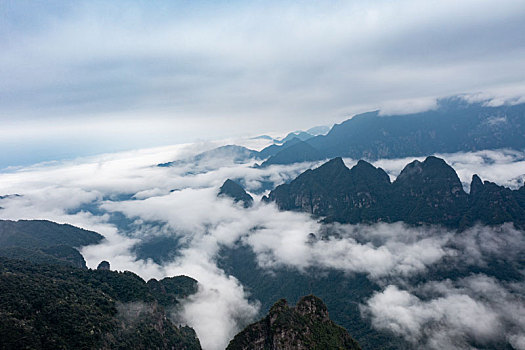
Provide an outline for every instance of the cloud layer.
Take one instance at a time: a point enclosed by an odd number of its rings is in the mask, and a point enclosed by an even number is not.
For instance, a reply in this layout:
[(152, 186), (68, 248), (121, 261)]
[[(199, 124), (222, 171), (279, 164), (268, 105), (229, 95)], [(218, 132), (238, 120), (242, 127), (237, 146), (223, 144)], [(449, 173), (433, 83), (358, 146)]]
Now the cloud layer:
[[(507, 342), (517, 349), (525, 349), (525, 334), (523, 330), (525, 326), (525, 301), (522, 284), (504, 284), (493, 278), (483, 275), (475, 275), (454, 282), (449, 280), (428, 283), (418, 287), (414, 292), (400, 289), (394, 285), (389, 285), (381, 292), (374, 294), (364, 309), (371, 314), (373, 324), (378, 328), (390, 330), (425, 348), (440, 349), (474, 349), (473, 345), (490, 347), (501, 342)], [(421, 294), (427, 297), (417, 297), (415, 293)]]
[[(472, 343), (487, 344), (493, 341), (507, 341), (516, 348), (523, 348), (523, 290), (511, 282), (481, 273), (452, 280), (428, 280), (426, 272), (459, 267), (490, 270), (491, 258), (512, 265), (524, 260), (525, 235), (508, 224), (493, 228), (475, 227), (458, 234), (439, 227), (408, 227), (402, 223), (367, 225), (323, 225), (303, 213), (278, 211), (274, 205), (261, 203), (258, 192), (266, 181), (276, 185), (289, 180), (315, 164), (305, 163), (288, 166), (252, 167), (254, 159), (238, 165), (230, 159), (213, 159), (166, 168), (155, 164), (187, 157), (218, 145), (207, 143), (160, 148), (106, 155), (62, 163), (43, 164), (0, 174), (0, 195), (17, 193), (21, 196), (0, 199), (0, 219), (45, 219), (69, 223), (100, 232), (106, 239), (102, 244), (82, 248), (89, 267), (96, 267), (101, 260), (109, 260), (113, 269), (134, 271), (146, 279), (185, 274), (195, 278), (201, 283), (198, 293), (185, 302), (182, 311), (174, 318), (195, 328), (205, 349), (223, 349), (234, 334), (257, 315), (259, 308), (236, 278), (217, 267), (218, 254), (223, 247), (247, 246), (254, 251), (259, 265), (269, 271), (285, 267), (304, 273), (310, 268), (334, 269), (350, 273), (362, 273), (382, 288), (361, 306), (365, 317), (370, 317), (375, 327), (395, 332), (414, 343), (433, 349), (439, 344), (468, 348)], [(500, 184), (518, 186), (525, 171), (524, 153), (509, 151), (484, 151), (443, 155), (458, 170), (464, 182), (475, 172)], [(174, 258), (161, 264), (136, 258), (134, 246), (153, 237), (170, 237), (178, 239)], [(226, 178), (234, 178), (246, 184), (256, 199), (255, 205), (248, 210), (226, 198), (217, 198), (218, 189)], [(377, 161), (393, 178), (411, 158), (396, 160)], [(455, 307), (461, 307), (462, 313), (456, 316)], [(346, 159), (350, 167), (356, 160)], [(484, 322), (472, 323), (472, 317)], [(418, 278), (425, 282), (415, 284)]]

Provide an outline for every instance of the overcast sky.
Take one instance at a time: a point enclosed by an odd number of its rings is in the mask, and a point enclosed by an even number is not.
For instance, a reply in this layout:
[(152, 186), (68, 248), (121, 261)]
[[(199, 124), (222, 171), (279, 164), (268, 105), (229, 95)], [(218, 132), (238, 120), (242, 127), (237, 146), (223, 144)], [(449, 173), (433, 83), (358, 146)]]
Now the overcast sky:
[(226, 137), (288, 131), (339, 122), (358, 112), (380, 108), (402, 111), (429, 107), (435, 98), (462, 93), (481, 93), (485, 96), (512, 97), (525, 95), (525, 4), (524, 0), (356, 1), (130, 1), (18, 1), (1, 0), (0, 8), (0, 167), (89, 154)]

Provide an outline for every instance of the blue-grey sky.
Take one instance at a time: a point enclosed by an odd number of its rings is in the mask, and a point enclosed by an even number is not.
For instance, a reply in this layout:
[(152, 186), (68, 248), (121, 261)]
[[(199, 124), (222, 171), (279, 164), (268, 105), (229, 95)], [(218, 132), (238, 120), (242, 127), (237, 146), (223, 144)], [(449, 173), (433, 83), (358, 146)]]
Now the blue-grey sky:
[(380, 108), (394, 112), (431, 107), (436, 97), (465, 93), (500, 99), (524, 97), (525, 88), (525, 2), (521, 0), (486, 1), (482, 0), (316, 1), (44, 1), (0, 0), (0, 144), (0, 167), (119, 150), (234, 136), (300, 129), (339, 122), (358, 112)]

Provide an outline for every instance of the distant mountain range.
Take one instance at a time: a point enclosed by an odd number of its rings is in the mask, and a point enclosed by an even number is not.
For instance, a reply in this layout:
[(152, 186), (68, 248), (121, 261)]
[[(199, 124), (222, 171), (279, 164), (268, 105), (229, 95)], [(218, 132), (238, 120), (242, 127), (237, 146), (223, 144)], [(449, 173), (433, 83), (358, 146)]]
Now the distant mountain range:
[[(365, 159), (396, 158), (410, 156), (419, 156), (437, 153), (447, 153), (506, 148), (521, 150), (525, 148), (525, 104), (509, 105), (494, 107), (486, 106), (481, 103), (469, 103), (459, 97), (438, 100), (437, 109), (424, 112), (404, 115), (383, 116), (377, 111), (360, 114), (339, 124), (334, 125), (328, 134), (302, 140), (317, 151), (317, 160), (338, 157), (348, 157), (356, 159)], [(279, 147), (273, 147), (268, 164), (289, 164), (303, 161), (304, 147), (297, 150), (296, 155), (287, 150), (286, 158), (278, 155), (289, 147), (288, 142)]]
[[(294, 132), (259, 152), (235, 145), (224, 146), (187, 158), (157, 165), (163, 167), (214, 162), (222, 164), (222, 158), (237, 164), (255, 160), (262, 162), (260, 167), (331, 159), (320, 167), (306, 171), (290, 182), (277, 186), (262, 200), (275, 203), (280, 209), (306, 212), (328, 223), (333, 222), (348, 223), (404, 222), (411, 225), (440, 225), (460, 231), (477, 224), (496, 225), (511, 222), (519, 229), (525, 229), (525, 186), (512, 190), (473, 176), (468, 194), (464, 189), (454, 169), (443, 160), (434, 156), (407, 164), (393, 183), (384, 170), (362, 159), (349, 170), (341, 157), (360, 159), (392, 158), (452, 152), (504, 148), (524, 150), (525, 146), (525, 104), (491, 107), (478, 103), (470, 104), (459, 98), (442, 99), (435, 110), (409, 115), (383, 116), (376, 112), (361, 114), (333, 127), (327, 135), (314, 136), (314, 131)], [(132, 273), (111, 271), (109, 263), (102, 262), (98, 270), (89, 270), (77, 247), (99, 243), (104, 238), (95, 232), (42, 220), (0, 221), (0, 348), (117, 348), (200, 349), (200, 344), (193, 329), (176, 325), (169, 319), (167, 310), (177, 310), (180, 302), (197, 291), (198, 282), (185, 275), (147, 281)], [(217, 262), (219, 267), (239, 280), (254, 299), (261, 301), (263, 312), (269, 310), (268, 315), (250, 325), (232, 340), (228, 349), (360, 349), (347, 331), (330, 320), (326, 305), (315, 296), (300, 297), (311, 292), (324, 298), (334, 320), (352, 332), (364, 348), (402, 349), (410, 347), (398, 335), (376, 330), (365, 317), (360, 317), (359, 305), (381, 287), (361, 273), (348, 274), (343, 271), (308, 269), (305, 273), (286, 268), (276, 269), (272, 274), (258, 265), (255, 253), (247, 246), (240, 244), (233, 247), (222, 247)], [(429, 272), (442, 279), (463, 277), (482, 272), (515, 283), (522, 283), (523, 260), (520, 255), (515, 265), (494, 256), (488, 257), (486, 266), (449, 266), (445, 260)], [(145, 242), (135, 252), (139, 258), (151, 257), (158, 262), (169, 260), (178, 246), (176, 238), (168, 244), (161, 238)], [(236, 182), (228, 178), (217, 193), (249, 208), (254, 199)], [(283, 300), (274, 301), (284, 297), (299, 303), (293, 308)], [(424, 275), (416, 275), (414, 281), (424, 281)], [(196, 168), (187, 171), (203, 171)]]
[(158, 166), (171, 166), (190, 161), (195, 163), (206, 159), (221, 158), (233, 159), (234, 162), (242, 162), (252, 159), (263, 160), (262, 166), (322, 160), (337, 157), (344, 157), (373, 160), (383, 158), (396, 158), (412, 156), (425, 156), (437, 153), (448, 153), (507, 148), (519, 150), (525, 149), (525, 103), (515, 105), (487, 106), (482, 103), (470, 103), (459, 97), (452, 97), (438, 100), (437, 109), (411, 114), (386, 116), (377, 111), (359, 114), (339, 124), (334, 125), (327, 134), (320, 133), (316, 136), (308, 132), (292, 132), (281, 140), (274, 140), (273, 144), (258, 152), (241, 146), (230, 145), (217, 148), (200, 154), (190, 159), (181, 160), (160, 164)]
[(330, 126), (317, 126), (309, 129), (305, 131), (299, 130), (288, 133), (285, 137), (281, 138), (273, 138), (267, 135), (263, 135), (252, 138), (253, 139), (263, 139), (270, 140), (277, 144), (282, 144), (295, 138), (302, 140), (306, 140), (315, 136), (327, 134), (330, 130)]
[(411, 224), (439, 224), (444, 226), (462, 229), (478, 223), (493, 225), (512, 222), (519, 227), (525, 227), (525, 185), (518, 190), (511, 190), (487, 181), (483, 182), (476, 174), (473, 178), (469, 195), (465, 192), (455, 171), (442, 159), (430, 155), (422, 162), (416, 160), (405, 167), (392, 184), (385, 171), (361, 160), (349, 170), (341, 158), (335, 158), (313, 170), (308, 170), (289, 183), (278, 186), (263, 200), (275, 202), (280, 209), (303, 211), (321, 217), (326, 217), (325, 221), (335, 221), (345, 223), (364, 223), (401, 221)]
[(242, 163), (248, 159), (253, 158), (258, 156), (258, 152), (241, 146), (233, 145), (226, 145), (204, 152), (197, 154), (196, 156), (165, 163), (158, 164), (159, 167), (167, 167), (181, 165), (189, 163), (199, 163), (199, 162), (225, 158), (232, 159), (234, 163)]

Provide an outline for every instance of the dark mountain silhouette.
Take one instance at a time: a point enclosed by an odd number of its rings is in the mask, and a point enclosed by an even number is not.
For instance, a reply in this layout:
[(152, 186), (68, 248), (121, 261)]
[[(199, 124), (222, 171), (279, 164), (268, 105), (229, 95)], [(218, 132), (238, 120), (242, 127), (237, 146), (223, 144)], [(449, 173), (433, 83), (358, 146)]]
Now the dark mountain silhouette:
[(218, 196), (226, 196), (232, 198), (236, 202), (242, 202), (245, 208), (250, 207), (253, 203), (253, 198), (245, 191), (243, 187), (234, 181), (229, 179), (227, 179), (221, 187)]
[(99, 243), (104, 237), (95, 232), (86, 230), (66, 224), (59, 224), (45, 220), (21, 220), (17, 221), (5, 220), (0, 220), (0, 246), (4, 247), (23, 246), (27, 248), (34, 247), (45, 247), (62, 244), (75, 247)]
[(293, 139), (293, 138), (297, 138), (302, 141), (304, 141), (313, 137), (314, 135), (304, 131), (296, 131), (288, 134), (283, 138), (281, 140), (277, 140), (276, 143), (284, 143)]
[(265, 148), (258, 152), (258, 154), (259, 158), (264, 159), (275, 155), (281, 151), (285, 150), (285, 149), (294, 145), (297, 143), (301, 142), (301, 140), (297, 138), (294, 138), (289, 141), (288, 141), (281, 145), (273, 144)]
[(448, 226), (458, 225), (467, 208), (468, 195), (464, 191), (461, 183), (455, 171), (442, 159), (430, 156), (423, 162), (415, 161), (407, 165), (402, 171), (392, 185), (389, 207), (389, 221), (404, 221), (408, 223), (419, 223), (442, 224)]
[[(437, 153), (448, 153), (489, 149), (509, 148), (521, 150), (525, 147), (525, 104), (509, 106), (490, 107), (479, 103), (468, 103), (460, 97), (440, 99), (436, 109), (419, 113), (404, 115), (382, 116), (377, 111), (360, 114), (339, 124), (334, 125), (328, 134), (317, 136), (304, 141), (317, 150), (319, 156), (316, 160), (338, 157), (347, 157), (358, 159), (396, 158), (410, 156), (419, 156)], [(261, 154), (262, 158), (276, 155), (289, 146), (285, 143), (281, 146), (273, 147), (272, 154)], [(288, 164), (302, 161), (303, 156), (299, 152), (295, 159), (292, 154), (287, 155)]]
[(28, 260), (35, 263), (58, 264), (63, 264), (70, 265), (81, 268), (86, 268), (85, 260), (76, 248), (82, 246), (99, 243), (104, 237), (97, 233), (79, 228), (66, 224), (61, 225), (56, 223), (44, 220), (22, 220), (16, 221), (4, 220), (0, 220), (0, 255), (8, 258)]
[(523, 218), (524, 213), (523, 209), (525, 203), (520, 201), (520, 192), (523, 192), (524, 186), (518, 191), (514, 191), (489, 181), (482, 182), (478, 175), (474, 175), (471, 183), (469, 201), (470, 206), (469, 217), (470, 221), (474, 220), (486, 224), (500, 223), (507, 222), (512, 222)]
[(346, 223), (396, 222), (401, 221), (412, 224), (437, 224), (460, 229), (473, 225), (478, 222), (491, 225), (512, 222), (519, 227), (525, 226), (524, 188), (513, 190), (488, 182), (482, 183), (478, 176), (474, 176), (470, 194), (466, 194), (454, 169), (439, 158), (430, 155), (423, 162), (415, 161), (405, 167), (394, 182), (390, 183), (388, 175), (381, 169), (361, 160), (352, 169), (348, 169), (340, 158), (335, 158), (313, 170), (307, 170), (290, 183), (278, 186), (263, 200), (275, 202), (280, 209), (304, 211), (314, 215), (326, 217), (325, 221), (336, 221)]
[(296, 162), (300, 162), (313, 161), (323, 159), (323, 157), (320, 152), (307, 143), (301, 140), (297, 140), (291, 145), (281, 150), (260, 165), (263, 167), (276, 164), (288, 164)]

